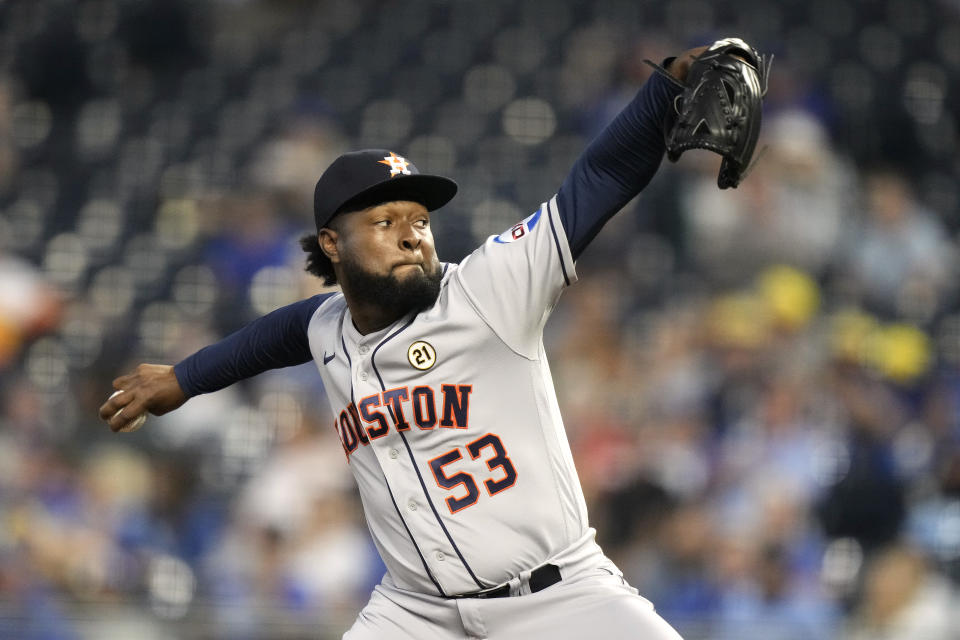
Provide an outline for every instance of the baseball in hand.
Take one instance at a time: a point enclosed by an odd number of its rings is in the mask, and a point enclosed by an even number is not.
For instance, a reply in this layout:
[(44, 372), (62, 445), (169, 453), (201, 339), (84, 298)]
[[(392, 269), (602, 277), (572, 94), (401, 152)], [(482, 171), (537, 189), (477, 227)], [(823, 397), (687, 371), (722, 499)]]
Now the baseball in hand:
[[(122, 428), (117, 431), (126, 433), (138, 430), (146, 421), (147, 413), (143, 412), (133, 420), (133, 421), (123, 428)], [(123, 391), (119, 390), (111, 394), (110, 398), (112, 398)], [(114, 416), (118, 415), (124, 411), (122, 407)]]

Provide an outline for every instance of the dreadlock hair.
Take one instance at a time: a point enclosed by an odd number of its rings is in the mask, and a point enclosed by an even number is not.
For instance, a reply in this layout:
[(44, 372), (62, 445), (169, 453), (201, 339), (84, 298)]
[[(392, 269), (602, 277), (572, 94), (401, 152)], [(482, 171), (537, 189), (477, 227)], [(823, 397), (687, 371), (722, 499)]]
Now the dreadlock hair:
[(310, 234), (300, 237), (300, 246), (307, 255), (305, 271), (321, 279), (327, 287), (337, 284), (337, 278), (331, 261), (320, 248), (318, 234)]

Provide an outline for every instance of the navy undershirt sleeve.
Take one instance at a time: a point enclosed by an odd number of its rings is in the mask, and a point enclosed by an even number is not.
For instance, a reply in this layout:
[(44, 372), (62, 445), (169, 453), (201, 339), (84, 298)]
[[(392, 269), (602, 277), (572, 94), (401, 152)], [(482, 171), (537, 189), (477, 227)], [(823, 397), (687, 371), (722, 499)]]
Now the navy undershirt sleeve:
[(575, 260), (606, 222), (645, 187), (658, 169), (665, 150), (663, 123), (675, 97), (682, 89), (657, 73), (644, 84), (634, 98), (592, 142), (577, 160), (557, 193), (558, 210)]
[(196, 395), (217, 391), (237, 382), (268, 370), (302, 364), (311, 360), (312, 356), (307, 335), (307, 329), (312, 315), (324, 300), (333, 294), (320, 294), (278, 309), (254, 321), (220, 341), (204, 348), (189, 356), (174, 366), (174, 372), (182, 389), (188, 398)]

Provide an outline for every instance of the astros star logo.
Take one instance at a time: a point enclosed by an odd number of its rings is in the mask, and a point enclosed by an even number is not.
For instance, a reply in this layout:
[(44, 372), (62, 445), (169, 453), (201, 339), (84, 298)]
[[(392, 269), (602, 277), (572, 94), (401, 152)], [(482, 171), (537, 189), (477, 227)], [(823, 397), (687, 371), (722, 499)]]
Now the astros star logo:
[(392, 177), (399, 174), (411, 175), (411, 171), (406, 167), (410, 164), (404, 157), (395, 155), (392, 151), (389, 156), (385, 156), (383, 160), (377, 162), (386, 165), (391, 168), (390, 175)]

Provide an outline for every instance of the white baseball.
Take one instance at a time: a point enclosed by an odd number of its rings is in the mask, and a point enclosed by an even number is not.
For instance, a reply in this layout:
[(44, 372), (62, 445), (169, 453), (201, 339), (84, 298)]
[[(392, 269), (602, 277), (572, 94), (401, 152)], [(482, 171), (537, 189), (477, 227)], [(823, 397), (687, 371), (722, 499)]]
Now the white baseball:
[[(143, 412), (130, 423), (117, 431), (126, 433), (138, 430), (146, 422), (147, 413)], [(119, 390), (110, 395), (110, 399), (122, 392), (123, 391)], [(123, 407), (114, 414), (114, 417), (123, 412)]]

